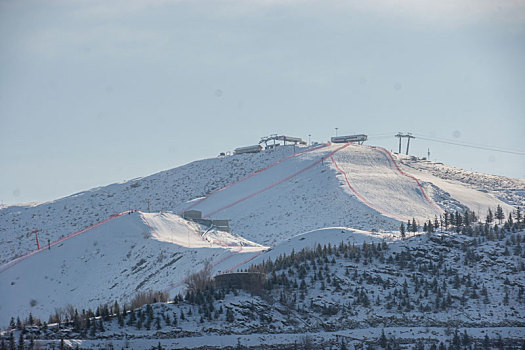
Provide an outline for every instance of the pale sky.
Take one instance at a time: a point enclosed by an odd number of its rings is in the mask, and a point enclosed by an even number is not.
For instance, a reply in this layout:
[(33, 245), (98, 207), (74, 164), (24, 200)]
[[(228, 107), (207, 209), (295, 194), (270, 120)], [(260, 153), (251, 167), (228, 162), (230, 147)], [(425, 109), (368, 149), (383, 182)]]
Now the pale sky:
[[(261, 137), (276, 132), (324, 142), (335, 134), (365, 133), (372, 136), (370, 142), (397, 151), (396, 131), (409, 132), (426, 137), (525, 152), (525, 1), (456, 0), (444, 1), (407, 0), (337, 1), (330, 0), (164, 1), (131, 0), (123, 1), (0, 1), (0, 204), (51, 200), (83, 190), (153, 173), (258, 142)], [(431, 159), (466, 169), (525, 178), (525, 156), (449, 145), (416, 138), (411, 145), (411, 154), (424, 157), (430, 147)]]

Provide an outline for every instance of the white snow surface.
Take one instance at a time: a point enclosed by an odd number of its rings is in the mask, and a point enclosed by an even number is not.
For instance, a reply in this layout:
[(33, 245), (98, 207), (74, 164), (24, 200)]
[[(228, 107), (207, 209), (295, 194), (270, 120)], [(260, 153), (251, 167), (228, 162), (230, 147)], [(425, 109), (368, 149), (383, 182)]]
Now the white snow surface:
[[(418, 221), (424, 221), (440, 215), (443, 211), (428, 200), (416, 181), (400, 172), (386, 150), (356, 145), (352, 145), (344, 152), (337, 152), (333, 157), (338, 166), (345, 174), (351, 186), (361, 197), (363, 201), (383, 214), (396, 219), (404, 221), (415, 217)], [(354, 193), (351, 189), (346, 188), (350, 195)]]
[[(525, 187), (525, 180), (521, 179), (513, 179), (505, 177), (476, 173), (433, 162), (415, 159), (401, 155), (396, 155), (397, 159), (400, 160), (400, 165), (403, 170), (429, 185), (425, 186), (426, 192), (431, 194), (436, 201), (442, 206), (448, 209), (454, 209), (453, 207), (447, 208), (447, 197), (442, 201), (442, 193), (472, 210), (480, 215), (485, 215), (490, 208), (493, 212), (496, 206), (500, 205), (505, 213), (509, 213), (514, 211), (516, 206), (525, 204), (525, 196), (523, 196), (523, 190)], [(441, 193), (435, 190), (436, 188), (440, 190)]]
[[(5, 264), (36, 249), (34, 228), (38, 228), (41, 246), (103, 220), (115, 213), (131, 209), (147, 210), (149, 199), (152, 213), (133, 213), (124, 215), (32, 256), (0, 274), (0, 299), (9, 301), (0, 305), (0, 325), (6, 324), (11, 316), (32, 314), (45, 318), (57, 307), (63, 307), (69, 303), (89, 308), (107, 302), (127, 300), (137, 292), (150, 289), (177, 292), (183, 288), (182, 281), (187, 274), (201, 269), (206, 259), (214, 263), (214, 272), (244, 268), (249, 263), (266, 259), (273, 254), (312, 244), (356, 240), (357, 244), (363, 236), (370, 240), (395, 239), (393, 231), (399, 228), (399, 221), (412, 216), (419, 221), (433, 218), (440, 213), (433, 200), (445, 209), (466, 207), (481, 211), (501, 205), (508, 211), (519, 202), (525, 192), (525, 181), (480, 174), (481, 185), (474, 182), (475, 174), (468, 172), (468, 181), (461, 181), (462, 171), (447, 172), (422, 162), (411, 163), (400, 157), (402, 170), (419, 178), (431, 201), (425, 199), (416, 181), (400, 173), (388, 155), (377, 149), (364, 146), (339, 144), (312, 148), (283, 146), (271, 151), (202, 160), (146, 177), (90, 190), (50, 202), (26, 206), (8, 206), (0, 208), (0, 264)], [(206, 229), (172, 214), (191, 207), (211, 218), (230, 219), (231, 234), (213, 230), (202, 236)], [(331, 159), (331, 155), (347, 176), (349, 183), (361, 196), (357, 197)], [(497, 184), (498, 191), (486, 193), (491, 184)], [(269, 253), (262, 253), (270, 244), (275, 246)]]
[(253, 256), (254, 252), (263, 250), (267, 248), (228, 233), (219, 231), (212, 231), (207, 234), (214, 238), (209, 241), (201, 237), (201, 230), (198, 225), (188, 222), (173, 214), (144, 214), (136, 212), (121, 216), (87, 232), (46, 249), (22, 261), (0, 274), (0, 297), (9, 302), (0, 304), (0, 325), (6, 325), (12, 316), (26, 317), (31, 311), (37, 318), (45, 319), (58, 308), (64, 308), (67, 304), (80, 305), (86, 308), (94, 308), (103, 303), (130, 299), (136, 292), (151, 290), (180, 291), (183, 287), (183, 280), (190, 273), (203, 268), (205, 260), (213, 264), (215, 272), (225, 270)]
[(254, 243), (243, 238), (226, 232), (215, 230), (205, 230), (195, 223), (184, 219), (176, 214), (167, 212), (161, 213), (141, 213), (143, 221), (149, 226), (152, 238), (159, 241), (171, 243), (188, 248), (224, 248), (232, 250), (238, 250), (241, 248), (245, 251), (258, 251), (268, 248), (261, 245)]

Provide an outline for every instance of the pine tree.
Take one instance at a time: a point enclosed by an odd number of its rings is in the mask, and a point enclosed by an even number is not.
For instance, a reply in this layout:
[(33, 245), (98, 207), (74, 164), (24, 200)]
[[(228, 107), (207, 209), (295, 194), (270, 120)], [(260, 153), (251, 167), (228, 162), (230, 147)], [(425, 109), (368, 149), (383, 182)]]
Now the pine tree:
[(466, 346), (470, 345), (471, 341), (470, 337), (467, 333), (465, 329), (464, 332), (462, 336), (462, 345)]
[(457, 211), (456, 210), (455, 216), (455, 220), (456, 232), (459, 233), (462, 225), (463, 221), (462, 215)]
[(230, 323), (234, 322), (234, 314), (232, 309), (228, 308), (226, 312), (226, 321)]
[(490, 208), (489, 207), (488, 212), (486, 219), (486, 223), (490, 223), (489, 224), (493, 222), (493, 218), (494, 218), (493, 214)]
[(384, 329), (383, 328), (382, 331), (379, 341), (379, 343), (381, 347), (386, 348), (386, 346), (388, 342), (385, 334)]
[(486, 349), (490, 348), (491, 342), (489, 337), (486, 333), (483, 341), (483, 345), (485, 349)]
[(15, 340), (14, 333), (12, 330), (10, 333), (10, 350), (14, 350), (16, 349), (16, 345)]
[(96, 319), (93, 319), (91, 325), (90, 335), (91, 337), (95, 337), (97, 329), (97, 324)]
[(23, 332), (20, 332), (18, 348), (20, 350), (24, 350), (25, 346), (24, 341), (24, 337)]
[(418, 226), (415, 220), (415, 218), (413, 218), (411, 228), (413, 233), (414, 231), (414, 233), (418, 232)]
[(399, 231), (401, 234), (401, 238), (404, 239), (405, 239), (406, 235), (405, 228), (405, 224), (403, 223), (402, 222), (400, 228), (399, 226)]
[(502, 207), (499, 205), (498, 204), (496, 211), (496, 214), (495, 216), (499, 221), (500, 226), (502, 222), (505, 218), (505, 216)]

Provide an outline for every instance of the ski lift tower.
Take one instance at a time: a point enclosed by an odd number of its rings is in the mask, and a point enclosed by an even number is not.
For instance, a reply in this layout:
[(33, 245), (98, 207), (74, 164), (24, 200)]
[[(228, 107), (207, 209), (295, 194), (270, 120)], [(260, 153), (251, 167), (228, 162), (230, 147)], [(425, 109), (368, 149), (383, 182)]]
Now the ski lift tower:
[(409, 150), (410, 140), (411, 138), (415, 138), (412, 134), (407, 132), (407, 133), (404, 134), (400, 132), (399, 132), (395, 135), (394, 136), (399, 138), (399, 152), (397, 153), (401, 154), (401, 142), (402, 138), (407, 138), (408, 140), (407, 139), (406, 155), (408, 155)]

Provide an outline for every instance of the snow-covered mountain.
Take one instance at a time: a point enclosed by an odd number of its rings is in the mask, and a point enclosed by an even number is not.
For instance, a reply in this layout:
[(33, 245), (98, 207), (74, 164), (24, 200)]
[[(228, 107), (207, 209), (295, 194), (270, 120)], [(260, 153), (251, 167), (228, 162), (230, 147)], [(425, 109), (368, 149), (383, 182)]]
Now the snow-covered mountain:
[[(419, 222), (437, 217), (444, 211), (462, 210), (469, 208), (483, 218), (488, 208), (502, 207), (505, 212), (511, 212), (515, 206), (524, 204), (525, 180), (478, 174), (434, 163), (392, 154), (382, 148), (347, 144), (324, 144), (310, 147), (279, 146), (274, 150), (202, 160), (143, 178), (93, 189), (47, 203), (3, 207), (0, 211), (0, 279), (0, 297), (9, 303), (0, 305), (0, 325), (4, 325), (12, 315), (32, 313), (43, 318), (56, 308), (72, 303), (93, 307), (102, 303), (130, 298), (137, 291), (152, 290), (180, 291), (186, 274), (201, 269), (206, 259), (213, 263), (215, 272), (243, 267), (262, 257), (261, 252), (271, 245), (275, 251), (291, 249), (296, 236), (308, 231), (317, 232), (316, 239), (326, 244), (341, 231), (354, 232), (378, 240), (399, 238), (399, 222), (414, 218)], [(188, 209), (199, 210), (205, 218), (230, 220), (231, 234), (207, 228), (185, 220), (176, 215)], [(35, 253), (36, 239), (33, 229), (37, 229), (41, 251)]]
[(250, 269), (266, 272), (268, 282), (262, 289), (254, 291), (205, 289), (165, 303), (155, 303), (125, 312), (111, 305), (111, 311), (87, 322), (85, 317), (74, 317), (59, 330), (55, 324), (50, 327), (32, 327), (39, 345), (58, 343), (65, 335), (67, 345), (87, 348), (130, 347), (134, 349), (150, 349), (160, 344), (165, 348), (202, 348), (222, 346), (252, 346), (256, 349), (333, 348), (339, 349), (343, 341), (354, 349), (364, 344), (384, 348), (403, 348), (418, 343), (420, 348), (431, 348), (440, 342), (456, 349), (460, 344), (486, 348), (520, 348), (525, 337), (523, 314), (525, 310), (523, 263), (516, 264), (523, 256), (523, 232), (495, 234), (491, 228), (487, 233), (478, 226), (471, 235), (436, 233), (420, 235), (387, 243), (379, 240), (380, 235), (337, 228), (314, 231), (296, 237), (261, 255)]

